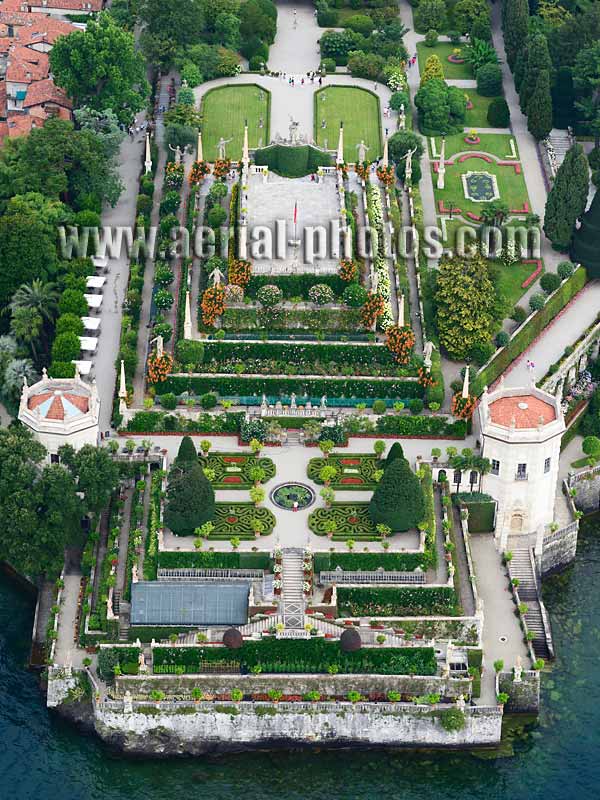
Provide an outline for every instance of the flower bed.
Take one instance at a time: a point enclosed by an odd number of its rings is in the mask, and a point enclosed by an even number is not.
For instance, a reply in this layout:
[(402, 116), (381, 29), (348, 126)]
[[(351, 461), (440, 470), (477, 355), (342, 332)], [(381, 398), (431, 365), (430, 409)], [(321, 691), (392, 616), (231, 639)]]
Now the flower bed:
[(195, 647), (181, 648), (157, 647), (153, 648), (154, 672), (160, 674), (168, 668), (183, 666), (186, 673), (200, 673), (202, 664), (237, 664), (244, 674), (259, 666), (262, 673), (302, 673), (323, 674), (328, 672), (328, 667), (336, 665), (340, 673), (359, 674), (395, 674), (436, 675), (437, 665), (433, 648), (363, 648), (355, 652), (346, 653), (341, 650), (338, 642), (321, 639), (295, 640), (278, 640), (273, 638), (260, 641), (245, 641), (241, 649), (233, 650), (222, 647)]
[(429, 552), (421, 553), (320, 553), (314, 553), (314, 569), (315, 573), (334, 570), (338, 568), (347, 571), (374, 571), (381, 569), (388, 571), (410, 572), (419, 567), (426, 570), (430, 565)]
[(455, 591), (450, 587), (424, 587), (382, 588), (352, 588), (338, 587), (337, 594), (339, 615), (357, 617), (376, 617), (433, 615), (458, 616), (461, 611)]
[(275, 465), (270, 458), (262, 457), (258, 458), (252, 455), (242, 454), (213, 453), (206, 458), (200, 458), (201, 465), (215, 473), (215, 478), (210, 480), (213, 488), (247, 489), (254, 485), (250, 474), (253, 467), (260, 467), (264, 472), (263, 484), (275, 476)]
[(336, 468), (337, 474), (330, 484), (331, 488), (339, 490), (365, 490), (374, 489), (376, 485), (374, 474), (377, 470), (382, 468), (382, 462), (374, 455), (360, 454), (351, 458), (331, 454), (328, 458), (314, 458), (310, 460), (307, 469), (308, 478), (320, 485), (324, 484), (319, 474), (323, 467), (328, 466)]
[(161, 551), (158, 557), (158, 564), (159, 568), (178, 569), (186, 568), (203, 569), (269, 569), (271, 563), (270, 556), (265, 552), (205, 552)]
[(377, 541), (382, 538), (376, 531), (375, 526), (372, 522), (369, 515), (369, 503), (333, 503), (330, 508), (318, 508), (309, 515), (308, 524), (311, 531), (316, 535), (323, 536), (332, 533), (332, 522), (334, 527), (333, 540), (354, 539)]

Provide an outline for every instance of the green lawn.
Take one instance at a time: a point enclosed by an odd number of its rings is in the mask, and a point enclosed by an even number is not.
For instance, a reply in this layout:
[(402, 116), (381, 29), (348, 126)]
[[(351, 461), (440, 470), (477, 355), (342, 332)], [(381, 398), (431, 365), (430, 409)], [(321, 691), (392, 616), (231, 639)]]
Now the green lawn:
[(449, 42), (439, 42), (433, 47), (426, 46), (424, 42), (417, 43), (417, 52), (419, 69), (421, 76), (424, 70), (425, 64), (428, 57), (433, 54), (437, 54), (441, 61), (444, 73), (446, 79), (473, 79), (473, 73), (469, 63), (457, 64), (453, 64), (446, 59), (457, 48), (465, 49), (465, 44), (455, 45)]
[[(211, 90), (204, 96), (201, 107), (203, 117), (202, 128), (204, 157), (211, 162), (217, 158), (217, 144), (221, 137), (233, 140), (226, 145), (226, 155), (234, 160), (242, 157), (244, 122), (248, 120), (250, 149), (267, 145), (270, 139), (269, 125), (270, 117), (270, 93), (255, 84), (246, 85), (225, 86)], [(262, 117), (263, 124), (262, 130), (258, 125)]]
[(466, 112), (465, 127), (470, 128), (477, 128), (475, 129), (490, 127), (490, 124), (487, 119), (487, 113), (490, 103), (497, 98), (485, 97), (479, 94), (473, 89), (465, 89), (465, 92), (468, 96), (474, 107)]
[[(510, 140), (513, 139), (515, 144), (515, 150), (518, 160), (518, 149), (516, 140), (509, 134), (479, 134), (480, 143), (476, 145), (469, 145), (464, 140), (465, 134), (456, 134), (446, 138), (446, 145), (445, 154), (447, 159), (456, 153), (469, 151), (476, 152), (484, 152), (498, 157), (503, 160), (514, 160), (510, 154)], [(441, 137), (436, 137), (436, 144), (439, 153), (441, 142)], [(427, 140), (429, 144), (431, 155), (431, 143), (428, 136)]]
[[(499, 290), (510, 302), (511, 306), (517, 305), (521, 297), (530, 287), (523, 289), (522, 284), (535, 269), (535, 265), (530, 263), (526, 264), (519, 262), (514, 263), (510, 267), (506, 267), (498, 261), (492, 262), (499, 273), (498, 279), (495, 284)], [(537, 280), (541, 277), (542, 272)]]
[(438, 200), (443, 200), (445, 206), (449, 208), (451, 200), (454, 207), (460, 208), (465, 216), (467, 212), (478, 215), (484, 203), (475, 202), (465, 197), (461, 176), (468, 172), (485, 172), (496, 176), (500, 198), (508, 204), (510, 209), (520, 209), (528, 199), (528, 195), (523, 175), (516, 175), (512, 167), (502, 166), (479, 159), (469, 159), (469, 160), (446, 167), (445, 180), (445, 188), (441, 190), (437, 189), (436, 182), (437, 176), (433, 175), (436, 206), (438, 211)]
[[(357, 146), (362, 139), (369, 148), (367, 156), (371, 162), (382, 156), (381, 122), (379, 99), (369, 91), (355, 87), (328, 86), (315, 93), (315, 140), (319, 146), (324, 146), (326, 138), (328, 149), (333, 150), (337, 149), (340, 121), (344, 122), (344, 155), (346, 162), (354, 163), (357, 158)], [(326, 129), (320, 127), (324, 118), (326, 122)]]

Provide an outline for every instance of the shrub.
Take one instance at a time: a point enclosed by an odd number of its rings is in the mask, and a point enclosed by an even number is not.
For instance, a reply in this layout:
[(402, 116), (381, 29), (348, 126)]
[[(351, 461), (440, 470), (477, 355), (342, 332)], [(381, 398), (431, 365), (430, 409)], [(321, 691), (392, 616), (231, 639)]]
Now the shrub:
[(209, 410), (217, 406), (217, 396), (213, 393), (206, 393), (200, 397), (200, 404), (203, 409)]
[(165, 194), (163, 199), (160, 204), (160, 215), (162, 216), (175, 214), (175, 212), (179, 209), (181, 201), (180, 193), (176, 190), (170, 190)]
[(402, 104), (405, 110), (409, 108), (409, 97), (407, 92), (403, 91), (396, 91), (392, 93), (390, 99), (389, 104), (392, 109), (396, 111), (400, 111)]
[(456, 45), (461, 43), (461, 35), (460, 31), (454, 30), (450, 30), (452, 31), (448, 31), (448, 37), (451, 43)]
[(176, 348), (176, 356), (178, 361), (185, 366), (190, 365), (196, 368), (201, 364), (204, 358), (204, 345), (201, 341), (191, 340), (184, 340), (182, 339), (178, 341)]
[(372, 521), (375, 525), (382, 523), (389, 526), (393, 531), (405, 531), (415, 526), (422, 521), (425, 514), (425, 502), (423, 490), (420, 481), (410, 468), (407, 460), (402, 457), (394, 460), (386, 466), (383, 477), (377, 485), (369, 505), (369, 514)]
[(78, 335), (72, 331), (68, 331), (57, 336), (54, 341), (52, 349), (52, 362), (70, 362), (78, 358), (81, 347)]
[(161, 310), (166, 310), (170, 309), (173, 304), (174, 299), (170, 292), (167, 289), (161, 288), (155, 292), (154, 297), (154, 301), (157, 308)]
[(215, 505), (214, 492), (199, 463), (194, 462), (186, 465), (186, 469), (178, 467), (171, 470), (167, 489), (164, 516), (165, 524), (177, 535), (192, 535), (196, 528), (213, 519), (215, 514)]
[(426, 34), (424, 40), (426, 47), (433, 47), (437, 44), (439, 37), (438, 31), (434, 29), (429, 29)]
[(424, 406), (423, 400), (419, 398), (414, 398), (409, 401), (409, 409), (412, 415), (416, 415), (421, 414), (423, 410)]
[(483, 342), (485, 343), (480, 343), (471, 348), (470, 353), (470, 357), (477, 365), (481, 366), (487, 362), (492, 355), (495, 349), (491, 342)]
[(166, 410), (174, 410), (177, 405), (177, 398), (175, 394), (171, 393), (167, 393), (159, 397), (161, 406)]
[(345, 27), (365, 36), (369, 36), (374, 28), (373, 20), (368, 15), (358, 14), (350, 17), (346, 19)]
[(530, 309), (533, 311), (537, 311), (542, 309), (545, 305), (546, 299), (544, 295), (540, 293), (536, 293), (530, 297), (529, 302)]
[(510, 338), (508, 333), (504, 331), (500, 331), (496, 336), (496, 343), (498, 347), (503, 347), (507, 344)]
[(496, 97), (489, 105), (487, 113), (487, 120), (491, 127), (509, 127), (510, 123), (510, 113), (508, 105), (505, 99), (501, 97)]
[(367, 290), (363, 286), (358, 283), (350, 283), (343, 292), (343, 300), (346, 305), (353, 308), (358, 308), (365, 304), (368, 294)]
[(227, 215), (225, 209), (219, 205), (214, 205), (209, 211), (207, 215), (208, 224), (211, 228), (216, 229), (220, 227), (224, 224)]
[(259, 289), (256, 295), (257, 301), (263, 306), (269, 308), (276, 306), (283, 300), (283, 294), (280, 288), (273, 284), (267, 284)]
[(380, 399), (376, 399), (373, 403), (372, 409), (374, 414), (381, 415), (386, 414), (387, 406), (384, 400)]
[(81, 318), (74, 314), (70, 313), (60, 315), (56, 322), (55, 331), (55, 335), (58, 336), (64, 333), (71, 332), (79, 336), (83, 335), (84, 330), (84, 326)]
[(440, 716), (440, 721), (445, 731), (452, 732), (462, 730), (466, 723), (464, 712), (457, 708), (452, 708), (443, 711)]
[(589, 153), (588, 158), (589, 165), (592, 170), (600, 169), (600, 148), (596, 147)]
[(328, 73), (334, 73), (336, 70), (336, 63), (334, 59), (330, 58), (324, 58), (321, 63), (321, 66), (323, 70)]
[(543, 291), (548, 295), (555, 291), (559, 287), (561, 283), (561, 278), (558, 274), (552, 273), (545, 273), (541, 278), (540, 282), (540, 286)]
[(79, 317), (84, 316), (88, 313), (88, 306), (82, 291), (75, 289), (65, 289), (62, 294), (59, 303), (59, 310), (60, 314), (65, 314), (70, 313)]
[(325, 305), (334, 301), (334, 293), (330, 286), (323, 284), (316, 284), (309, 289), (309, 297), (310, 301), (317, 305)]
[(324, 4), (318, 4), (317, 22), (319, 26), (327, 28), (338, 27), (338, 13), (336, 9)]
[(421, 0), (414, 14), (415, 20), (415, 25), (418, 29), (427, 31), (431, 29), (442, 30), (446, 27), (447, 14), (446, 5), (443, 0)]
[(520, 305), (515, 306), (511, 315), (511, 319), (513, 319), (517, 324), (521, 324), (527, 318), (528, 314), (526, 310)]
[(154, 280), (155, 284), (163, 287), (167, 287), (173, 282), (174, 278), (174, 274), (170, 268), (166, 264), (162, 264), (156, 267), (154, 276)]
[(492, 63), (488, 63), (481, 66), (476, 72), (477, 86), (477, 90), (482, 96), (489, 97), (494, 97), (502, 93), (502, 71), (500, 65)]
[(573, 262), (568, 261), (564, 261), (559, 263), (557, 269), (557, 273), (563, 281), (568, 278), (573, 274), (574, 268)]
[(259, 71), (262, 69), (264, 62), (263, 58), (259, 55), (255, 55), (250, 58), (249, 63), (249, 70), (254, 72)]

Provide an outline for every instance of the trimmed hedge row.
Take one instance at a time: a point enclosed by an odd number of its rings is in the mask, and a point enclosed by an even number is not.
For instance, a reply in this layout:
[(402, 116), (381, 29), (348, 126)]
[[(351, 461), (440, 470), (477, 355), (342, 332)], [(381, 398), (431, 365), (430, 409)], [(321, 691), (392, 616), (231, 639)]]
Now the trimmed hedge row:
[(200, 432), (208, 434), (213, 433), (226, 433), (237, 434), (240, 428), (240, 424), (244, 412), (230, 412), (213, 415), (206, 413), (200, 413), (196, 420), (180, 418), (173, 414), (168, 414), (163, 411), (138, 411), (128, 422), (127, 431), (133, 433), (141, 433), (159, 431), (177, 431)]
[(254, 359), (264, 359), (289, 362), (299, 365), (304, 362), (309, 364), (317, 362), (324, 363), (331, 361), (338, 363), (369, 365), (375, 366), (380, 364), (386, 366), (395, 363), (390, 352), (384, 345), (322, 344), (303, 344), (291, 342), (273, 343), (269, 342), (219, 341), (210, 340), (205, 343), (205, 363), (212, 360), (223, 361), (233, 358), (241, 360)]
[(268, 395), (289, 395), (293, 392), (302, 395), (307, 392), (313, 396), (326, 395), (330, 398), (352, 397), (369, 398), (399, 398), (404, 400), (423, 396), (423, 388), (415, 381), (395, 380), (385, 381), (376, 379), (364, 380), (344, 379), (344, 380), (293, 378), (232, 376), (225, 377), (192, 375), (193, 376), (171, 376), (159, 386), (162, 394), (171, 392), (177, 395), (187, 392), (199, 395), (211, 392), (224, 396), (253, 395), (259, 398), (264, 393)]
[(457, 616), (461, 613), (454, 589), (449, 587), (389, 588), (351, 588), (339, 587), (337, 592), (338, 602), (338, 613), (343, 616), (393, 617), (398, 616), (440, 615)]
[(401, 436), (443, 436), (465, 438), (467, 429), (465, 420), (450, 421), (448, 417), (442, 416), (395, 416), (387, 415), (377, 418), (376, 429), (377, 433)]
[(163, 551), (159, 553), (158, 564), (159, 568), (174, 569), (190, 568), (199, 569), (261, 569), (268, 570), (270, 566), (270, 556), (265, 552), (197, 552)]
[(298, 274), (281, 276), (259, 275), (252, 276), (248, 285), (245, 290), (245, 295), (255, 299), (259, 289), (266, 285), (276, 284), (281, 290), (285, 299), (302, 296), (307, 301), (309, 289), (316, 284), (324, 284), (329, 286), (339, 298), (343, 293), (348, 284), (337, 275), (322, 275)]
[(254, 161), (257, 166), (265, 166), (285, 177), (293, 178), (300, 177), (316, 172), (319, 166), (332, 166), (332, 159), (329, 154), (310, 145), (292, 146), (278, 144), (255, 150)]
[(290, 308), (281, 309), (281, 313), (271, 316), (271, 320), (256, 307), (248, 307), (239, 308), (227, 307), (221, 318), (222, 330), (244, 332), (248, 331), (264, 333), (288, 333), (292, 331), (301, 333), (308, 330), (313, 332), (326, 331), (335, 331), (352, 333), (365, 331), (361, 318), (361, 310), (343, 307), (335, 309), (322, 307), (318, 309)]
[(314, 553), (314, 569), (315, 573), (334, 570), (338, 567), (346, 571), (375, 571), (381, 568), (387, 571), (405, 571), (410, 572), (419, 567), (427, 569), (425, 556), (421, 553)]
[(329, 665), (337, 665), (342, 673), (435, 675), (438, 669), (433, 648), (365, 648), (349, 653), (342, 652), (338, 642), (329, 642), (319, 637), (302, 641), (269, 639), (253, 642), (245, 641), (240, 649), (191, 647), (187, 648), (153, 648), (154, 667), (183, 666), (187, 672), (199, 672), (201, 662), (214, 662), (238, 663), (244, 673), (259, 665), (263, 673), (327, 673)]

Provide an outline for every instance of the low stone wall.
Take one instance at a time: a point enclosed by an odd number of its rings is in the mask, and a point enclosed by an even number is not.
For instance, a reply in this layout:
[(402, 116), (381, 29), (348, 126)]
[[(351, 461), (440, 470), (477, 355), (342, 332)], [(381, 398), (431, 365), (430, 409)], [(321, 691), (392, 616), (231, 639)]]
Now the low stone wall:
[(530, 713), (535, 714), (539, 713), (540, 703), (540, 673), (537, 671), (526, 671), (522, 673), (521, 681), (515, 683), (512, 672), (501, 672), (498, 677), (498, 683), (499, 691), (509, 694), (509, 700), (505, 707), (505, 711), (509, 713)]
[(586, 469), (574, 474), (569, 475), (568, 482), (569, 489), (575, 489), (576, 493), (574, 500), (576, 508), (584, 513), (593, 513), (600, 510), (600, 466)]
[(131, 754), (151, 756), (193, 755), (248, 750), (260, 747), (321, 746), (400, 746), (465, 747), (497, 744), (501, 737), (502, 710), (496, 707), (465, 709), (465, 726), (459, 731), (448, 732), (442, 726), (440, 717), (444, 709), (399, 704), (339, 703), (309, 705), (305, 704), (241, 703), (222, 706), (210, 703), (188, 704), (134, 705), (129, 714), (122, 710), (123, 703), (102, 703), (95, 708), (95, 728), (101, 738), (121, 751)]
[(578, 521), (568, 526), (562, 530), (547, 534), (544, 538), (543, 543), (543, 549), (540, 570), (543, 576), (561, 569), (569, 564), (575, 559), (578, 539)]
[(277, 674), (269, 675), (204, 675), (158, 675), (118, 676), (115, 680), (115, 688), (118, 695), (123, 696), (128, 690), (133, 696), (148, 695), (154, 688), (163, 691), (168, 695), (182, 696), (189, 693), (195, 687), (199, 687), (203, 692), (213, 694), (227, 694), (233, 689), (240, 689), (245, 693), (265, 694), (272, 689), (280, 690), (287, 695), (301, 695), (314, 690), (326, 695), (344, 695), (352, 689), (364, 695), (397, 691), (404, 695), (419, 696), (430, 694), (439, 694), (445, 697), (458, 698), (461, 694), (470, 698), (472, 682), (469, 678), (443, 678), (435, 676), (377, 675), (340, 674), (336, 675)]

